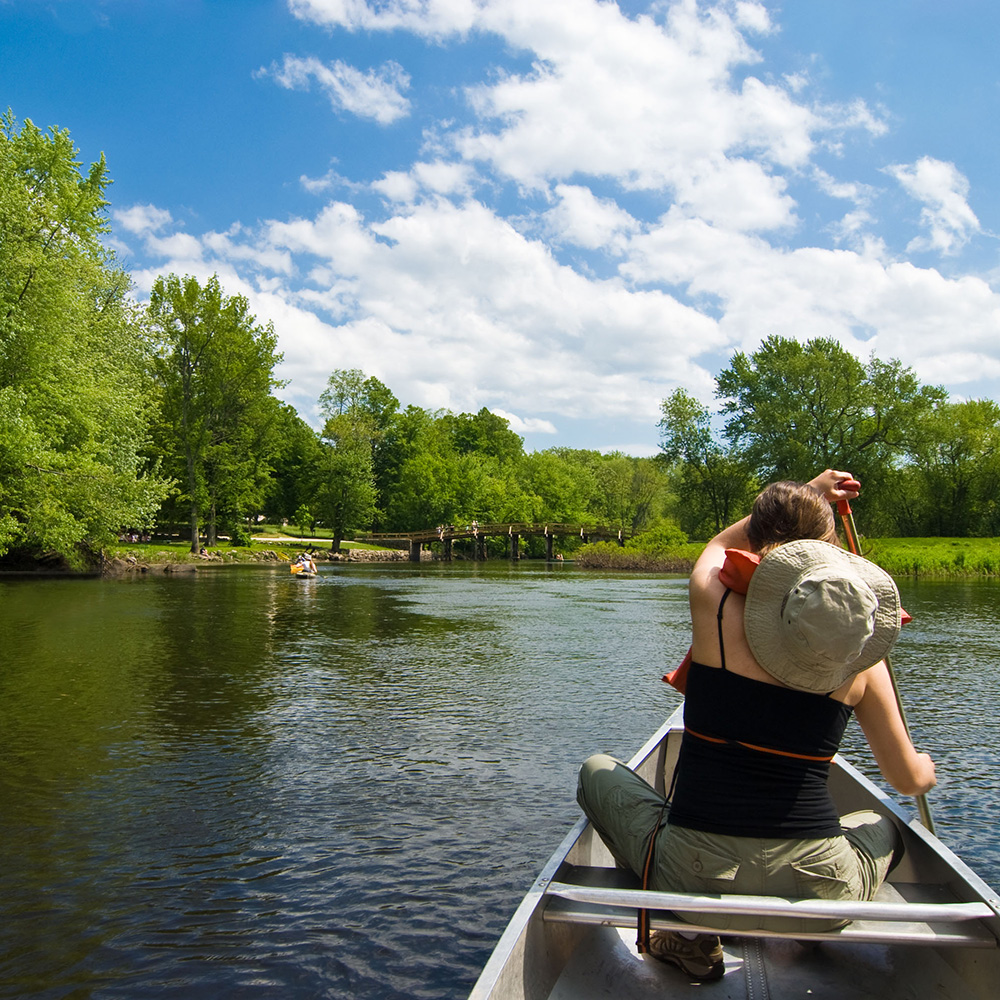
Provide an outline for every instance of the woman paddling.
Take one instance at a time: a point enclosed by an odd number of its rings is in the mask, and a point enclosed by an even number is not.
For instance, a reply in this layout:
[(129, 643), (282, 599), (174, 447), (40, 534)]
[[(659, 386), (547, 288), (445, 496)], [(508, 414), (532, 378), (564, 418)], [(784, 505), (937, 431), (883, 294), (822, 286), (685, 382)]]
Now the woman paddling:
[[(709, 542), (693, 570), (689, 586), (693, 636), (685, 704), (685, 731), (669, 803), (623, 764), (601, 753), (586, 760), (579, 775), (578, 802), (619, 863), (634, 870), (648, 889), (832, 899), (871, 899), (890, 870), (899, 839), (891, 820), (871, 811), (839, 817), (825, 783), (851, 713), (856, 714), (884, 778), (903, 795), (922, 795), (936, 783), (931, 757), (917, 752), (907, 734), (884, 659), (899, 634), (902, 613), (895, 584), (881, 568), (838, 547), (831, 502), (857, 497), (857, 486), (848, 473), (827, 470), (807, 484), (775, 483), (758, 495), (750, 516), (727, 528)], [(725, 971), (719, 936), (643, 930), (641, 920), (639, 948), (701, 980), (719, 979)], [(711, 926), (723, 929), (803, 930), (805, 925), (793, 918), (732, 916), (714, 919)], [(733, 590), (726, 549), (748, 551), (761, 558), (743, 594)]]

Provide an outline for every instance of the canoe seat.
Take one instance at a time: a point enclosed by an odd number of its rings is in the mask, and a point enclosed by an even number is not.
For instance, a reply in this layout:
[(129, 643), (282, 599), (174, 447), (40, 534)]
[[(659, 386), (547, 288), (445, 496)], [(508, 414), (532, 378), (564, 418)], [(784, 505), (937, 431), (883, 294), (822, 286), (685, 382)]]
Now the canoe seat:
[(741, 914), (848, 919), (853, 922), (838, 930), (805, 931), (733, 930), (730, 936), (788, 938), (796, 940), (822, 940), (997, 948), (997, 938), (979, 921), (997, 916), (985, 902), (957, 902), (941, 884), (885, 883), (871, 902), (783, 899), (779, 897), (707, 895), (643, 891), (634, 873), (620, 869), (563, 865), (546, 889), (545, 921), (636, 927), (638, 907), (649, 909), (652, 929), (713, 930), (709, 927), (678, 918), (672, 911)]

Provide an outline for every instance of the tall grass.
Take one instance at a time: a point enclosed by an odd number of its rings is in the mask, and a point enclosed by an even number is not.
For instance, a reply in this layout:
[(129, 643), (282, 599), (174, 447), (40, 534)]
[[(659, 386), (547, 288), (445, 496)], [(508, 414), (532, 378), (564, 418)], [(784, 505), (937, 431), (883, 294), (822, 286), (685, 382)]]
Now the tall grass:
[(1000, 577), (1000, 538), (908, 538), (868, 539), (861, 537), (862, 553), (893, 576), (925, 578), (951, 578)]
[(636, 546), (623, 547), (611, 542), (600, 542), (581, 546), (575, 557), (577, 565), (587, 568), (647, 572), (656, 572), (689, 574), (704, 547), (704, 543), (681, 543), (668, 550), (660, 548), (649, 550)]
[[(1000, 538), (894, 538), (872, 539), (861, 536), (861, 553), (895, 577), (926, 578), (987, 578), (1000, 577)], [(668, 548), (644, 549), (641, 544), (624, 548), (612, 543), (604, 542), (582, 546), (576, 557), (577, 564), (588, 568), (648, 572), (688, 573), (704, 547), (703, 543), (679, 543)]]

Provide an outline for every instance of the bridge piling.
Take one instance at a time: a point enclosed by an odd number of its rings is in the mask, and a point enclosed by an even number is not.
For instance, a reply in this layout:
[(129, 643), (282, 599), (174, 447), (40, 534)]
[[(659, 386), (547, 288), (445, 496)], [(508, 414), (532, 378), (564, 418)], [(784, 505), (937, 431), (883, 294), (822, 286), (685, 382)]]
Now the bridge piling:
[(437, 527), (410, 532), (382, 533), (358, 533), (359, 540), (375, 542), (390, 541), (409, 549), (409, 561), (419, 562), (423, 546), (441, 542), (443, 560), (451, 561), (454, 556), (453, 543), (456, 539), (469, 547), (462, 550), (475, 561), (488, 560), (487, 538), (507, 537), (509, 546), (509, 555), (512, 560), (521, 559), (519, 544), (521, 537), (544, 536), (546, 560), (551, 561), (555, 558), (554, 539), (576, 536), (584, 543), (596, 538), (617, 539), (619, 545), (624, 545), (627, 533), (618, 526), (572, 523), (521, 522), (515, 523), (506, 522), (481, 524), (477, 520), (463, 527), (442, 524)]

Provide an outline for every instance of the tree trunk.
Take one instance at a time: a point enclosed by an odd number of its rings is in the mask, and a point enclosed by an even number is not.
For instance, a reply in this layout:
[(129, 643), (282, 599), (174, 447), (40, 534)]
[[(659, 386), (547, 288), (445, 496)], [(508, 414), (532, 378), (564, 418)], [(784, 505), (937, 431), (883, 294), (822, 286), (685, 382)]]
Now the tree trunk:
[(214, 547), (218, 545), (216, 510), (214, 500), (210, 505), (209, 509), (208, 522), (206, 527), (207, 539), (206, 543), (208, 547)]
[(191, 498), (190, 521), (191, 553), (197, 555), (200, 551), (200, 545), (198, 521), (199, 517), (197, 498), (195, 460), (193, 447), (189, 439), (188, 429), (187, 404), (186, 398), (182, 408), (182, 423), (185, 452), (188, 490)]
[(198, 554), (200, 550), (200, 543), (198, 521), (198, 510), (196, 500), (192, 499), (191, 504), (190, 523), (191, 553)]

